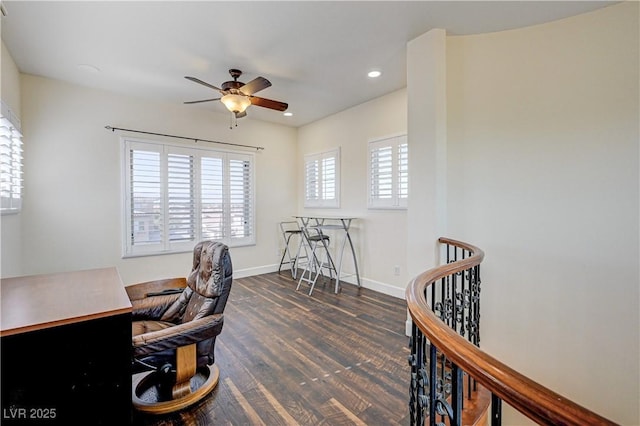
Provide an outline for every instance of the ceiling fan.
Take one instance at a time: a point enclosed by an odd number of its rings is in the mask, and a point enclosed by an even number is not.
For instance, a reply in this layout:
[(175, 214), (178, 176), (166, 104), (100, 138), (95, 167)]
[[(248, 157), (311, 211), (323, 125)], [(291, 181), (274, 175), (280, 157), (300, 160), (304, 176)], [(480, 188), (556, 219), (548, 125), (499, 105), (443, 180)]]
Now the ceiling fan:
[(194, 77), (185, 76), (186, 79), (213, 89), (219, 92), (221, 96), (216, 98), (183, 102), (186, 104), (191, 104), (214, 101), (220, 100), (227, 108), (231, 112), (238, 118), (246, 116), (246, 110), (250, 105), (254, 105), (279, 111), (285, 111), (288, 107), (287, 103), (277, 101), (255, 96), (254, 94), (271, 86), (271, 82), (263, 77), (258, 77), (247, 83), (239, 82), (238, 78), (242, 75), (242, 71), (235, 69), (230, 69), (229, 72), (233, 80), (222, 83), (221, 88), (219, 88)]

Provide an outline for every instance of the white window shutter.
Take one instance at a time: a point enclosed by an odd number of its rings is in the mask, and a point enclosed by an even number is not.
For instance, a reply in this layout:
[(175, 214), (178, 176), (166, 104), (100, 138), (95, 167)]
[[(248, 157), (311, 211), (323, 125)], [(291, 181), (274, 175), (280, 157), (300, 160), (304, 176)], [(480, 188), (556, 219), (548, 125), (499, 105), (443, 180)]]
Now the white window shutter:
[(340, 148), (326, 152), (306, 155), (304, 159), (304, 169), (305, 207), (317, 207), (321, 208), (332, 207), (339, 207), (340, 183)]
[(221, 241), (230, 246), (255, 244), (254, 179), (254, 154), (221, 151), (155, 142), (124, 139), (123, 143), (125, 153), (123, 191), (125, 211), (125, 222), (123, 251), (125, 256), (132, 256), (191, 251), (196, 241), (207, 240)]
[(253, 180), (251, 164), (248, 158), (230, 158), (229, 163), (229, 201), (230, 221), (229, 226), (230, 238), (241, 240), (250, 238), (254, 235), (253, 226), (253, 201), (254, 197), (253, 190)]
[(21, 210), (22, 202), (23, 179), (22, 135), (16, 126), (4, 115), (0, 115), (0, 207), (1, 213), (16, 213)]
[(201, 157), (201, 230), (203, 239), (222, 240), (225, 236), (225, 215), (224, 210), (225, 202), (224, 179), (224, 162), (222, 157), (207, 157)]
[(397, 183), (398, 205), (401, 207), (407, 207), (408, 193), (408, 154), (408, 144), (405, 137), (398, 145), (398, 179)]
[(316, 202), (320, 199), (320, 159), (316, 156), (311, 156), (305, 159), (305, 204), (312, 204)]
[(128, 212), (129, 244), (133, 249), (140, 246), (157, 245), (162, 245), (164, 237), (163, 233), (164, 225), (164, 198), (162, 188), (161, 153), (154, 147), (146, 147), (142, 145), (133, 145), (128, 150), (128, 187), (130, 196), (127, 208)]
[(368, 208), (406, 208), (408, 196), (408, 145), (406, 141), (406, 135), (393, 137), (368, 142), (369, 143), (368, 176)]
[(194, 159), (193, 155), (169, 153), (167, 167), (167, 215), (169, 238), (169, 243), (184, 242), (195, 242), (196, 237), (195, 210)]

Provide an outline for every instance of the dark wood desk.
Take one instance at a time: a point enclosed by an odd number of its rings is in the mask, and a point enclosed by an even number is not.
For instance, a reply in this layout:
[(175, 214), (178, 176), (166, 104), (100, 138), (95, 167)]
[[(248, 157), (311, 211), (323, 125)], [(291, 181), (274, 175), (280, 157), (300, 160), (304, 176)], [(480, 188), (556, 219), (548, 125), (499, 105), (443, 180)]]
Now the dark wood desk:
[(1, 424), (90, 424), (95, 425), (130, 424), (131, 417), (131, 304), (116, 268), (98, 269), (54, 274), (27, 276), (0, 280), (1, 313), (0, 317), (2, 392)]

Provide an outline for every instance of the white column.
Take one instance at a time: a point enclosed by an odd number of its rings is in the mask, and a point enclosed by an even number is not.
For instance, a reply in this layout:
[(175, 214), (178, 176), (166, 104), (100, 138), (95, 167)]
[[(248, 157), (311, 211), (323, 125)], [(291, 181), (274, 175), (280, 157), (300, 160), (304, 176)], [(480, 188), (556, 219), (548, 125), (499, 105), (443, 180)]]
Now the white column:
[[(434, 29), (409, 42), (407, 46), (407, 77), (409, 168), (409, 202), (407, 216), (408, 223), (407, 252), (407, 261), (408, 273), (411, 278), (424, 271), (437, 265), (437, 238), (446, 234), (446, 145), (447, 141), (446, 98), (446, 31), (442, 29)], [(410, 334), (410, 319), (407, 323), (407, 334)]]

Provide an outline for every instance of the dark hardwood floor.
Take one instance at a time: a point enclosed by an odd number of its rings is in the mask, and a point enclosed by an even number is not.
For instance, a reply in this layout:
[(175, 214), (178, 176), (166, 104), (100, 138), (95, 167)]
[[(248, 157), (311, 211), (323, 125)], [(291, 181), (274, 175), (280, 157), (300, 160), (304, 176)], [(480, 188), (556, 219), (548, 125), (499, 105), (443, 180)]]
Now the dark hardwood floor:
[(409, 353), (405, 334), (406, 306), (405, 301), (345, 283), (340, 294), (333, 294), (333, 283), (318, 283), (312, 295), (307, 296), (308, 286), (295, 291), (296, 283), (286, 271), (234, 280), (225, 314), (225, 325), (215, 347), (216, 362), (220, 369), (220, 383), (209, 396), (192, 407), (170, 415), (154, 416), (134, 412), (134, 424), (141, 425), (408, 425)]

